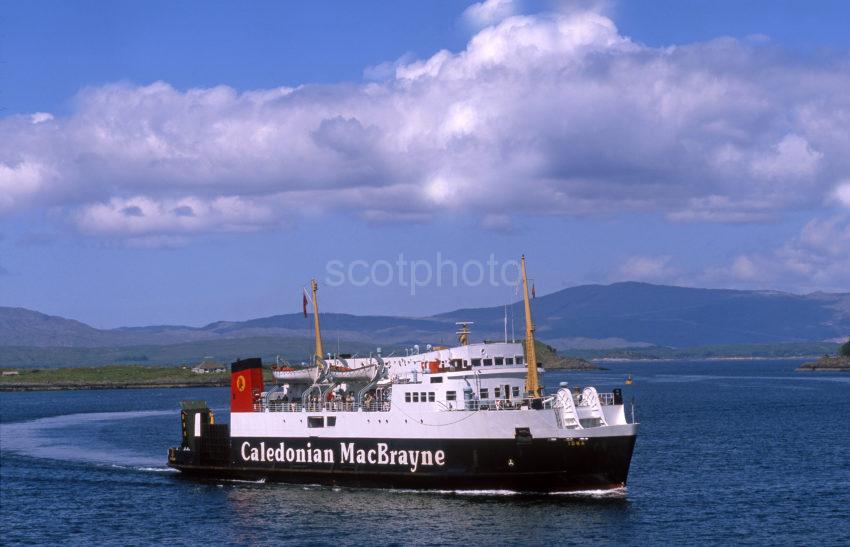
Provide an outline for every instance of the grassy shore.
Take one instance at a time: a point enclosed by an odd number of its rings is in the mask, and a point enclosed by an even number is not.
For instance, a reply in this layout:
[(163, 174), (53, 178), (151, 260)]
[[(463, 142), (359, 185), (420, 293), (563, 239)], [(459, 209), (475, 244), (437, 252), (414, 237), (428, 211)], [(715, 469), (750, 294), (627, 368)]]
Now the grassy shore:
[[(0, 369), (0, 372), (7, 373), (14, 370), (19, 374), (0, 374), (0, 391), (61, 390), (88, 389), (114, 389), (176, 387), (221, 387), (230, 385), (230, 375), (226, 373), (197, 374), (186, 368), (178, 367), (128, 365), (112, 365), (100, 367), (60, 368), (42, 369)], [(272, 381), (271, 371), (266, 370), (264, 375), (267, 381)]]

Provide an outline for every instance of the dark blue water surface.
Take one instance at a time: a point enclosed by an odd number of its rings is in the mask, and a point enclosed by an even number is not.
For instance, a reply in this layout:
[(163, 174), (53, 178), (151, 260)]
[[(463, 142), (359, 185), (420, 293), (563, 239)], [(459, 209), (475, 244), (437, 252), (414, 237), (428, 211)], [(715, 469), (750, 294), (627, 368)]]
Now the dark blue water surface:
[(23, 543), (80, 544), (267, 544), (271, 543), (396, 544), (652, 544), (667, 543), (850, 544), (850, 375), (835, 373), (794, 373), (797, 361), (609, 363), (607, 371), (588, 373), (548, 373), (546, 383), (594, 384), (605, 390), (620, 386), (628, 373), (634, 375), (634, 385), (624, 387), (627, 401), (634, 397), (640, 430), (627, 491), (610, 494), (527, 496), (503, 492), (429, 493), (228, 482), (198, 483), (182, 479), (164, 466), (167, 447), (179, 442), (179, 400), (203, 398), (226, 417), (227, 389), (178, 389), (0, 393), (0, 480), (0, 544)]

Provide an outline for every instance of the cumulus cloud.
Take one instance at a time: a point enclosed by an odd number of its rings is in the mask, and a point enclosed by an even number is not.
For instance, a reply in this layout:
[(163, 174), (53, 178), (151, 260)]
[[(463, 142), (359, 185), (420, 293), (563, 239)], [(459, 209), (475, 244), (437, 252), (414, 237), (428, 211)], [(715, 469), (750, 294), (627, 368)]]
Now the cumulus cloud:
[(848, 208), (850, 208), (850, 181), (843, 181), (841, 184), (837, 185), (832, 195), (835, 201)]
[(271, 208), (263, 204), (236, 196), (220, 196), (210, 199), (186, 198), (155, 200), (142, 196), (127, 198), (113, 198), (107, 203), (98, 203), (86, 206), (76, 214), (77, 225), (85, 232), (93, 233), (138, 235), (143, 234), (160, 234), (229, 231), (253, 231), (266, 224), (274, 224), (276, 218)]
[(727, 222), (763, 221), (792, 210), (817, 208), (828, 202), (850, 203), (846, 181), (850, 179), (850, 65), (845, 58), (798, 59), (763, 41), (740, 41), (728, 38), (664, 48), (646, 47), (621, 34), (611, 19), (594, 10), (527, 16), (509, 14), (503, 2), (476, 3), (481, 20), (492, 19), (460, 52), (439, 51), (427, 59), (403, 59), (374, 70), (375, 81), (238, 92), (230, 87), (179, 90), (164, 82), (142, 85), (118, 83), (81, 90), (70, 115), (11, 115), (0, 120), (0, 214), (48, 207), (61, 211), (84, 233), (134, 237), (187, 237), (200, 233), (271, 228), (283, 219), (329, 211), (357, 211), (365, 220), (426, 222), (435, 212), (466, 211), (490, 227), (508, 226), (511, 214), (590, 215), (637, 211), (657, 212), (674, 221)]
[(671, 260), (671, 256), (667, 255), (663, 256), (634, 256), (625, 261), (618, 269), (614, 278), (616, 280), (629, 280), (653, 282), (672, 282), (679, 272), (675, 268), (670, 265)]
[(797, 235), (778, 247), (761, 252), (737, 255), (729, 267), (711, 274), (715, 278), (736, 280), (746, 285), (751, 283), (760, 286), (784, 284), (795, 287), (844, 291), (850, 289), (850, 214), (840, 214), (824, 218), (815, 218), (806, 223)]
[(517, 8), (513, 0), (488, 0), (471, 4), (463, 13), (463, 19), (473, 28), (478, 29), (498, 23), (508, 17), (516, 14)]

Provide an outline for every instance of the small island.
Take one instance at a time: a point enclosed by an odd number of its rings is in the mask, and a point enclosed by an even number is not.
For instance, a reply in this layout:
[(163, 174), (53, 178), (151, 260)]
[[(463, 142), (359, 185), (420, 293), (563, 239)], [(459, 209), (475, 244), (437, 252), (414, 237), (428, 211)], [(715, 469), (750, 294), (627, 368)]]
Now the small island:
[(837, 355), (833, 356), (825, 355), (816, 361), (803, 363), (796, 371), (817, 371), (840, 372), (850, 372), (850, 338), (846, 343), (841, 346)]
[(545, 370), (595, 371), (604, 369), (589, 361), (578, 357), (564, 356), (558, 355), (555, 348), (538, 340), (535, 342), (538, 361)]

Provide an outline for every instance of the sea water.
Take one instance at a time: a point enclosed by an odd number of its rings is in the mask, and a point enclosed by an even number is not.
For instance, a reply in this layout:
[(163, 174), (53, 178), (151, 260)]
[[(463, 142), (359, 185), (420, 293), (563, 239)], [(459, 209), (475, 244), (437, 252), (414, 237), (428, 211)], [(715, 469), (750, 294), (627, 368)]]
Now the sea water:
[[(622, 386), (629, 416), (632, 399), (640, 427), (627, 489), (546, 495), (526, 495), (508, 491), (430, 492), (344, 488), (233, 481), (193, 482), (165, 466), (167, 447), (179, 444), (179, 400), (205, 398), (223, 420), (227, 416), (228, 389), (212, 388), (0, 393), (0, 544), (27, 543), (74, 544), (474, 544), (680, 544), (689, 543), (850, 544), (850, 374), (794, 371), (800, 360), (737, 360), (733, 361), (604, 363), (608, 370), (582, 373), (552, 372), (545, 375), (545, 384), (597, 385), (602, 392)], [(630, 373), (635, 384), (622, 385)]]

